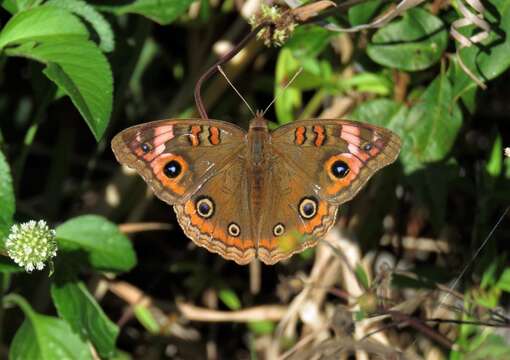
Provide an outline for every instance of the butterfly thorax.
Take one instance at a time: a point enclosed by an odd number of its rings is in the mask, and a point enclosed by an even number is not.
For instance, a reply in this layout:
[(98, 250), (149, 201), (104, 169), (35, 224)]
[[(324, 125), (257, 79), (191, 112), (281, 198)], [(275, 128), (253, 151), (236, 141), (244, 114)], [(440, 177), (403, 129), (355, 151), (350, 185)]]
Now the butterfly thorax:
[(266, 152), (267, 152), (266, 146), (269, 142), (270, 135), (266, 119), (261, 116), (257, 116), (250, 121), (248, 136), (248, 145), (250, 162), (256, 167), (260, 166), (264, 166)]

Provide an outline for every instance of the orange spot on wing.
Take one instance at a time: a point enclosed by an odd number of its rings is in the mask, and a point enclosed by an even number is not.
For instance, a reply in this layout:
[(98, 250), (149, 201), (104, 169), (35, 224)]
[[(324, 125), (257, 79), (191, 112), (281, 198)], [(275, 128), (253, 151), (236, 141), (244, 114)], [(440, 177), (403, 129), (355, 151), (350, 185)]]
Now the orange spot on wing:
[(305, 142), (306, 138), (305, 136), (306, 130), (306, 128), (304, 127), (298, 127), (295, 132), (295, 142), (297, 145), (301, 145)]
[(214, 145), (216, 145), (220, 143), (220, 139), (219, 130), (217, 127), (210, 127), (209, 129), (210, 135), (209, 139), (211, 144)]
[(323, 127), (319, 125), (315, 125), (314, 127), (313, 125), (313, 130), (316, 134), (315, 143), (314, 141), (315, 146), (319, 147), (323, 145), (325, 138), (325, 132), (324, 127)]
[(202, 130), (201, 131), (201, 126), (197, 125), (195, 125), (191, 127), (191, 132), (190, 139), (193, 147), (194, 146), (198, 146), (200, 143), (199, 135)]

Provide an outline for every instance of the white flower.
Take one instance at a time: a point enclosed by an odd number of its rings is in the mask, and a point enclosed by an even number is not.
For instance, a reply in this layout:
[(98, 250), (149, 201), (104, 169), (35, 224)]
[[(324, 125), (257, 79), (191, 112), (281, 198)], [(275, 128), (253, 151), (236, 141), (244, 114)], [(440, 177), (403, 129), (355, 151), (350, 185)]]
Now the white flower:
[(32, 220), (25, 223), (13, 225), (5, 244), (8, 256), (18, 265), (25, 268), (26, 272), (31, 272), (36, 269), (41, 271), (47, 262), (51, 261), (52, 258), (56, 256), (57, 250), (57, 243), (55, 239), (56, 232), (48, 227), (47, 223), (43, 220), (36, 221)]

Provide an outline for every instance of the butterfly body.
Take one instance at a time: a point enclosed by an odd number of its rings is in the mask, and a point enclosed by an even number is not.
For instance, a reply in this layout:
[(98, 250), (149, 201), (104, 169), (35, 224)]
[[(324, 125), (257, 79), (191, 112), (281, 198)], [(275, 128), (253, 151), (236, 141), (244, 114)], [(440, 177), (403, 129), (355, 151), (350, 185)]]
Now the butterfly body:
[(383, 128), (351, 121), (314, 119), (294, 122), (272, 131), (268, 129), (268, 121), (258, 114), (250, 123), (248, 132), (232, 124), (216, 120), (162, 120), (132, 127), (121, 132), (112, 140), (112, 148), (119, 161), (137, 170), (159, 198), (174, 206), (177, 218), (186, 235), (199, 245), (241, 264), (246, 264), (256, 257), (267, 264), (273, 264), (316, 244), (334, 224), (339, 205), (353, 197), (376, 171), (395, 160), (400, 148), (400, 140), (395, 134)]

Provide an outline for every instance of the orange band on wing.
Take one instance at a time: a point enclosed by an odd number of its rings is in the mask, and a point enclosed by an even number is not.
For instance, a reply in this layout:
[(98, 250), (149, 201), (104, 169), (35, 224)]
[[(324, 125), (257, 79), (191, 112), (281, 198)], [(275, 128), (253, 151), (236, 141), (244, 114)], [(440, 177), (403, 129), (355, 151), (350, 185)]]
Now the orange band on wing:
[(302, 126), (300, 127), (298, 127), (295, 131), (295, 142), (297, 145), (301, 145), (305, 142), (306, 138), (305, 133), (306, 135), (306, 127)]
[(209, 127), (209, 129), (210, 135), (209, 140), (212, 145), (216, 145), (220, 143), (220, 138), (219, 129), (216, 127)]
[(316, 134), (315, 143), (314, 141), (315, 146), (319, 147), (322, 146), (326, 138), (325, 130), (323, 126), (318, 125), (314, 125), (316, 126), (313, 126), (313, 130)]
[(200, 140), (199, 135), (201, 132), (202, 131), (201, 126), (197, 125), (195, 125), (191, 127), (191, 132), (190, 139), (192, 146), (197, 146), (200, 144)]

